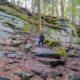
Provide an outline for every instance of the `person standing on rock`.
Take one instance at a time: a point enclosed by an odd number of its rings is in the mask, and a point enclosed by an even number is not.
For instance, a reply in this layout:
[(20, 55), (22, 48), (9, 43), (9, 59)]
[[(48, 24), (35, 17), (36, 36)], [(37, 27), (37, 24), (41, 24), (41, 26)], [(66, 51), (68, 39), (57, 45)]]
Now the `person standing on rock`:
[(44, 44), (44, 36), (42, 32), (39, 38), (40, 39), (39, 42), (39, 47), (42, 42), (42, 48)]

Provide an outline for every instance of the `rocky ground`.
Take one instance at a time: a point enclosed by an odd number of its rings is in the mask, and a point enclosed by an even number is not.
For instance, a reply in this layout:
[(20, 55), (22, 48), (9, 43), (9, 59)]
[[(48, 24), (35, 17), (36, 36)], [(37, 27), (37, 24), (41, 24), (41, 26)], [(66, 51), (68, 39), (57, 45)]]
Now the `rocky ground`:
[[(55, 59), (53, 55), (52, 54), (53, 58), (49, 58), (50, 56), (50, 55), (42, 57), (35, 56), (35, 54), (36, 54), (40, 53), (44, 55), (45, 52), (45, 54), (50, 53), (54, 53), (55, 56), (55, 50), (49, 49), (50, 48), (45, 45), (43, 46), (45, 47), (39, 47), (38, 43), (39, 39), (38, 40), (39, 35), (36, 33), (32, 33), (27, 42), (27, 44), (21, 44), (26, 38), (29, 35), (26, 33), (21, 33), (16, 35), (18, 38), (17, 42), (16, 40), (11, 40), (13, 39), (12, 37), (5, 40), (0, 40), (0, 41), (3, 45), (0, 48), (0, 76), (7, 78), (10, 78), (16, 80), (29, 80), (29, 79), (30, 78), (30, 80), (76, 80), (80, 80), (80, 52), (78, 51), (76, 51), (77, 56), (73, 56), (74, 54), (75, 53), (70, 53), (69, 56), (66, 61), (65, 64), (58, 64), (60, 65), (56, 64), (56, 65), (55, 64), (57, 60), (60, 61), (60, 60), (64, 62), (64, 58), (61, 57), (60, 59), (56, 59), (57, 57)], [(24, 78), (24, 75), (22, 74), (26, 74), (26, 75), (31, 77), (27, 78)], [(51, 61), (53, 61), (53, 64), (56, 66), (52, 66), (50, 64)], [(31, 74), (31, 75), (27, 75), (29, 74)]]

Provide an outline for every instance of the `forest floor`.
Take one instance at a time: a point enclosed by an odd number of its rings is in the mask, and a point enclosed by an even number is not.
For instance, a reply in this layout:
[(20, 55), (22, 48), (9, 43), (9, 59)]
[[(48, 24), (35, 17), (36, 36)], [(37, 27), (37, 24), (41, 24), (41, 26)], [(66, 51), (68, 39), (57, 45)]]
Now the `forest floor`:
[[(74, 58), (68, 57), (66, 62), (65, 65), (60, 65), (55, 67), (51, 67), (50, 65), (48, 65), (43, 64), (37, 60), (56, 60), (53, 58), (46, 58), (38, 57), (34, 57), (34, 54), (31, 54), (31, 51), (38, 48), (42, 48), (46, 47), (44, 48), (48, 49), (50, 48), (45, 45), (43, 46), (45, 47), (40, 47), (38, 46), (39, 36), (37, 33), (32, 33), (27, 42), (27, 44), (29, 44), (33, 45), (32, 46), (29, 52), (25, 52), (24, 49), (24, 47), (26, 44), (22, 44), (16, 47), (15, 47), (11, 45), (10, 46), (8, 45), (4, 45), (3, 44), (2, 49), (6, 55), (7, 56), (5, 56), (2, 58), (0, 58), (0, 76), (3, 76), (7, 78), (12, 78), (16, 80), (21, 80), (21, 77), (17, 76), (19, 75), (14, 75), (13, 72), (18, 71), (18, 72), (22, 72), (26, 73), (33, 74), (33, 77), (30, 78), (30, 80), (44, 80), (46, 79), (41, 78), (41, 75), (37, 75), (32, 72), (31, 69), (33, 68), (42, 73), (47, 73), (47, 75), (48, 75), (46, 80), (66, 80), (70, 80), (70, 75), (74, 74), (79, 76), (80, 78), (80, 57), (78, 58)], [(14, 51), (16, 54), (17, 55), (16, 58), (9, 58), (7, 57), (8, 53), (13, 52), (10, 50), (14, 50)], [(16, 35), (19, 37), (19, 40), (24, 41), (28, 35), (26, 34), (20, 34)], [(11, 39), (6, 39), (5, 41), (6, 43), (10, 43), (11, 41)], [(4, 70), (6, 66), (10, 68), (10, 70), (8, 71), (4, 71)], [(59, 75), (55, 76), (55, 72), (57, 72), (61, 74), (63, 75)], [(9, 64), (9, 62), (12, 62), (10, 61), (15, 61), (15, 63)], [(20, 57), (19, 53), (18, 55), (19, 52), (22, 53), (21, 58)], [(72, 75), (71, 77), (73, 78)]]

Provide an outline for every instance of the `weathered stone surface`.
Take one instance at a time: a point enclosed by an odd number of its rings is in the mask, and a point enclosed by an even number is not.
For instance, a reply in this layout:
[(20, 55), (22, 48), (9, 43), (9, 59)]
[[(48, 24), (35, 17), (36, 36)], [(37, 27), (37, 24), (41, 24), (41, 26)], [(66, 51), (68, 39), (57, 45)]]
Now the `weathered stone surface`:
[(76, 57), (76, 55), (74, 51), (72, 49), (70, 52), (69, 50), (68, 57)]
[(37, 75), (41, 75), (41, 72), (40, 71), (33, 68), (30, 70)]
[(0, 39), (6, 39), (10, 37), (11, 35), (12, 37), (12, 34), (7, 32), (1, 31), (0, 32)]
[(60, 65), (65, 65), (66, 60), (62, 61), (64, 60), (54, 60), (56, 61), (51, 61), (50, 64), (53, 68), (54, 67)]
[(22, 79), (20, 80), (30, 80), (27, 74), (23, 74), (22, 77)]
[(7, 51), (8, 50), (12, 52), (16, 51), (16, 48), (14, 47), (10, 47), (12, 46), (8, 47)]
[(32, 76), (33, 78), (33, 74), (25, 73), (27, 76), (31, 78)]
[(74, 74), (70, 74), (71, 80), (80, 80), (80, 77), (78, 75)]
[(4, 57), (5, 55), (3, 51), (0, 51), (0, 58)]
[(27, 44), (24, 48), (24, 50), (28, 52), (32, 46), (31, 44)]
[(60, 55), (55, 52), (55, 51), (51, 49), (42, 48), (39, 48), (35, 49), (31, 52), (34, 53), (36, 56), (41, 57), (46, 57), (51, 58), (55, 58), (59, 59), (60, 57)]
[(75, 68), (72, 68), (70, 69), (76, 72), (79, 72), (79, 70)]
[(14, 34), (16, 33), (9, 27), (5, 27), (1, 24), (3, 23), (0, 23), (0, 39), (6, 39), (13, 35)]
[(22, 52), (18, 52), (19, 56), (22, 56), (24, 54)]
[(19, 40), (12, 40), (12, 44), (15, 46), (17, 46), (21, 44), (21, 41)]
[(45, 80), (46, 80), (48, 76), (47, 73), (42, 73), (41, 76), (42, 79)]
[(51, 71), (50, 74), (52, 78), (55, 78), (56, 74), (56, 71)]
[(4, 68), (5, 73), (6, 71), (10, 71), (12, 69), (7, 66)]
[(38, 46), (39, 44), (39, 42), (33, 42), (35, 43), (33, 44)]
[(52, 71), (49, 73), (52, 77), (53, 78), (55, 79), (56, 76), (59, 76), (60, 77), (64, 75), (59, 71)]
[(72, 65), (78, 66), (78, 63), (76, 62), (72, 62)]
[(25, 73), (18, 71), (14, 71), (13, 74), (16, 75), (21, 76)]
[(3, 31), (15, 34), (15, 32), (9, 27), (4, 27), (0, 22), (0, 31)]
[(0, 77), (0, 80), (12, 80), (4, 77)]
[(32, 77), (34, 75), (27, 73), (22, 72), (17, 71), (13, 72), (14, 75), (23, 76), (21, 75), (25, 74), (29, 77)]
[(42, 60), (37, 60), (40, 62), (47, 65), (50, 65), (50, 62), (52, 61)]
[(56, 76), (61, 76), (59, 77), (63, 76), (62, 72), (58, 71), (56, 74)]
[(9, 53), (8, 56), (8, 58), (16, 58), (16, 54), (14, 53)]
[(17, 56), (16, 59), (22, 59), (22, 56)]
[(42, 64), (37, 64), (36, 67), (46, 68), (46, 66)]
[(9, 64), (13, 64), (14, 62), (14, 60), (9, 60), (8, 62)]
[[(0, 21), (6, 23), (8, 23), (12, 25), (16, 28), (22, 28), (24, 25), (25, 24), (29, 23), (27, 22), (26, 22), (20, 18), (17, 17), (6, 13), (4, 12), (0, 12), (0, 19), (1, 17)], [(5, 18), (5, 16), (6, 16), (6, 17)], [(25, 15), (25, 17), (26, 17), (26, 16)]]

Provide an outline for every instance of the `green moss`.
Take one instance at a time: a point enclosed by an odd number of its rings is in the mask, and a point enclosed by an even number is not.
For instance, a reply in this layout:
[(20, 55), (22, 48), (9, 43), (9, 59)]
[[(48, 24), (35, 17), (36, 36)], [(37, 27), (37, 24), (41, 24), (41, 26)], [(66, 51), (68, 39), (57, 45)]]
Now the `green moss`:
[(14, 11), (14, 9), (20, 13), (22, 13), (22, 11), (18, 6), (11, 4), (13, 3), (5, 2), (6, 6), (7, 6), (13, 9)]
[(25, 24), (24, 27), (19, 31), (24, 32), (30, 32), (31, 28), (31, 25), (29, 24)]
[(54, 28), (59, 28), (60, 30), (61, 26), (58, 24), (53, 25)]
[(49, 46), (59, 46), (60, 44), (61, 43), (52, 39), (46, 38), (45, 38), (44, 42), (47, 46), (51, 47)]
[(48, 43), (50, 38), (47, 38), (47, 36), (44, 40), (44, 44)]
[(80, 38), (77, 32), (77, 28), (73, 25), (72, 24), (72, 29), (77, 38), (80, 40)]
[(27, 17), (27, 16), (19, 7), (12, 5), (14, 4), (8, 3), (4, 6), (5, 5), (0, 5), (0, 10), (5, 12), (6, 13), (16, 16), (26, 21)]
[(26, 21), (27, 19), (27, 15), (26, 15), (22, 13), (21, 15), (20, 13), (18, 17)]
[(48, 46), (52, 46), (54, 41), (53, 39), (50, 39), (47, 44)]
[(31, 44), (27, 44), (24, 48), (24, 50), (27, 52), (31, 50), (29, 49), (33, 46)]
[(57, 52), (60, 56), (68, 58), (66, 57), (68, 57), (68, 53), (63, 49), (58, 49)]

